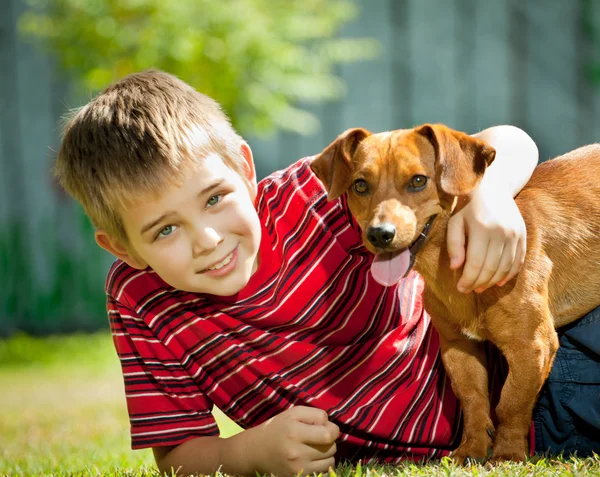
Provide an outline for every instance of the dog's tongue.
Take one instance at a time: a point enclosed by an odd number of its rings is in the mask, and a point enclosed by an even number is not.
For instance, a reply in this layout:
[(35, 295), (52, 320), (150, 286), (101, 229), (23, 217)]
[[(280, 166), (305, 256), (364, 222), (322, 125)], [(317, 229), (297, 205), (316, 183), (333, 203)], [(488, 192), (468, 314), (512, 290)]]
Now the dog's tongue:
[(410, 264), (410, 251), (407, 249), (398, 254), (384, 253), (376, 255), (372, 263), (371, 272), (374, 279), (382, 285), (389, 287), (397, 283), (407, 272)]

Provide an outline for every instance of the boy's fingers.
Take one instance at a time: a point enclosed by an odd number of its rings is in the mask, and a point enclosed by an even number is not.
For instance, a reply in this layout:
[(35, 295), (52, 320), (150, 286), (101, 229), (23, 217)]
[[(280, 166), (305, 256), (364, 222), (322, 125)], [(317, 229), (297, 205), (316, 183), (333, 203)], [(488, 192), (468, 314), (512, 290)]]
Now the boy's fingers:
[(339, 436), (340, 432), (339, 428), (336, 424), (332, 422), (328, 422), (325, 426), (328, 430), (334, 442)]
[(302, 474), (304, 475), (319, 474), (323, 474), (329, 471), (329, 467), (334, 468), (335, 464), (335, 460), (334, 457), (328, 457), (328, 458), (316, 460), (311, 462), (307, 464), (306, 469), (302, 469)]
[(458, 290), (464, 293), (471, 291), (480, 273), (486, 257), (489, 244), (489, 240), (485, 239), (482, 241), (472, 240), (470, 236), (470, 240), (467, 249), (466, 260), (462, 275), (458, 283)]
[(516, 276), (524, 262), (525, 258), (526, 250), (526, 238), (524, 235), (519, 241), (511, 270), (507, 276), (500, 284), (503, 285), (509, 281)]
[(312, 455), (312, 460), (322, 459), (334, 456), (337, 450), (336, 442), (325, 445), (311, 445), (309, 446), (317, 452)]
[(293, 406), (292, 411), (294, 418), (301, 422), (308, 424), (320, 425), (324, 425), (329, 422), (328, 416), (326, 412), (322, 409), (305, 406)]
[(450, 265), (452, 269), (457, 269), (464, 263), (465, 255), (465, 233), (464, 222), (461, 217), (454, 217), (454, 220), (450, 219), (448, 223), (447, 232), (447, 244), (448, 254), (451, 261)]
[(488, 281), (483, 288), (488, 288), (493, 286), (497, 284), (499, 285), (505, 282), (508, 276), (512, 269), (515, 260), (517, 249), (517, 243), (513, 244), (509, 243), (505, 244), (500, 262), (497, 270), (493, 277)]
[(498, 270), (503, 256), (504, 246), (504, 242), (492, 240), (489, 244), (486, 256), (478, 277), (472, 287), (475, 291), (484, 289), (488, 287), (491, 280)]
[(331, 425), (315, 425), (299, 422), (298, 432), (299, 440), (304, 443), (313, 446), (329, 446), (334, 443), (339, 435), (339, 429), (334, 423), (328, 423)]

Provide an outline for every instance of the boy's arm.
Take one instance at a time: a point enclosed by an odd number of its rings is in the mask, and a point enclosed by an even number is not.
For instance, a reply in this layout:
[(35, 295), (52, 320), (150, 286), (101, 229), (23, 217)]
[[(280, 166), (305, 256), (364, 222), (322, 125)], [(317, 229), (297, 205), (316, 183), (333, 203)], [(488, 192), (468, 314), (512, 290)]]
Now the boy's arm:
[(496, 159), (488, 168), (478, 188), (482, 189), (491, 188), (498, 191), (504, 190), (512, 197), (516, 196), (529, 180), (538, 162), (539, 153), (536, 144), (528, 134), (519, 128), (508, 125), (502, 125), (489, 128), (473, 135), (489, 144), (496, 149)]
[[(174, 358), (166, 371), (154, 376), (152, 368), (146, 368), (146, 361), (159, 363), (173, 356), (161, 341), (146, 338), (154, 336), (152, 328), (144, 328), (146, 321), (138, 316), (134, 306), (125, 305), (113, 296), (129, 298), (128, 290), (121, 285), (124, 273), (118, 273), (119, 267), (126, 267), (122, 262), (111, 267), (107, 288), (107, 310), (116, 351), (121, 362), (131, 423), (132, 444), (135, 449), (146, 446), (148, 441), (163, 444), (154, 448), (155, 459), (160, 470), (170, 474), (172, 469), (181, 475), (214, 473), (219, 469), (229, 474), (253, 475), (257, 472), (281, 475), (295, 475), (302, 469), (305, 473), (324, 472), (334, 464), (335, 442), (339, 434), (339, 427), (329, 421), (327, 413), (320, 409), (295, 405), (257, 426), (226, 439), (215, 436), (217, 425), (211, 413), (212, 403), (198, 387), (192, 395), (179, 396), (162, 384), (168, 381), (177, 380), (178, 385), (192, 390), (196, 384), (183, 367)], [(207, 436), (194, 437), (198, 429), (203, 429)], [(132, 327), (139, 340), (132, 339), (129, 327)], [(187, 434), (189, 438), (179, 445), (177, 441)], [(144, 345), (141, 352), (136, 345), (141, 341)], [(161, 306), (170, 309), (170, 302), (164, 302)], [(111, 280), (117, 274), (121, 281)], [(153, 289), (151, 283), (146, 289)]]
[[(457, 269), (464, 264), (464, 270), (458, 284), (459, 290), (466, 293), (474, 290), (479, 292), (496, 284), (501, 286), (515, 276), (524, 260), (526, 248), (526, 229), (521, 215), (513, 199), (528, 181), (538, 161), (538, 151), (534, 141), (521, 129), (511, 126), (496, 126), (473, 135), (487, 142), (496, 149), (496, 159), (487, 170), (480, 184), (468, 197), (462, 198), (458, 208), (448, 224), (447, 241), (452, 268)], [(468, 245), (465, 252), (465, 243), (468, 236)]]
[(301, 472), (306, 474), (323, 472), (334, 466), (335, 442), (339, 434), (337, 426), (329, 421), (326, 413), (319, 409), (301, 406), (296, 406), (277, 415), (259, 426), (243, 431), (229, 438), (222, 438), (214, 436), (193, 438), (175, 447), (154, 447), (153, 452), (160, 472), (170, 474), (172, 469), (179, 475), (200, 474), (212, 474), (219, 470), (223, 473), (229, 474), (254, 475), (258, 472), (283, 476), (292, 476)]

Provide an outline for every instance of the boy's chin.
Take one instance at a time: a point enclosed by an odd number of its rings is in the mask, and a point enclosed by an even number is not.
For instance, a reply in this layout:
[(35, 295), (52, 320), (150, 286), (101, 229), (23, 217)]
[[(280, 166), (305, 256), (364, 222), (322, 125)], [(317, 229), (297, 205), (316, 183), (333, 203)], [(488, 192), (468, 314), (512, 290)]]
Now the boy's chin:
[(211, 294), (217, 296), (221, 296), (226, 297), (230, 296), (235, 295), (243, 289), (247, 283), (247, 281), (239, 284), (223, 284), (223, 286), (215, 287), (210, 290), (206, 290), (199, 293), (204, 293)]
[(240, 275), (221, 280), (216, 280), (209, 285), (204, 284), (196, 286), (192, 285), (187, 289), (181, 288), (185, 291), (196, 293), (207, 294), (218, 296), (231, 296), (238, 293), (248, 284), (251, 274), (244, 276), (240, 274)]
[(168, 284), (174, 288), (186, 292), (200, 294), (205, 294), (217, 296), (223, 296), (225, 297), (235, 295), (241, 291), (245, 286), (235, 286), (225, 285), (218, 287), (205, 287), (190, 285), (182, 284), (178, 284), (174, 286), (173, 284)]

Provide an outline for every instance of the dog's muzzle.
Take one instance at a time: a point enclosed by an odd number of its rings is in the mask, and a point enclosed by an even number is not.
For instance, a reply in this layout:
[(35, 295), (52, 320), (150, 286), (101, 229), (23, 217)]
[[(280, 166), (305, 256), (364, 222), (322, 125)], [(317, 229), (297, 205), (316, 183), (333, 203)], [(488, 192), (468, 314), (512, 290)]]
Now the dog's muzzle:
[[(396, 227), (391, 223), (386, 222), (373, 226), (367, 227), (366, 234), (367, 240), (375, 247), (379, 249), (384, 249), (390, 245), (394, 239), (396, 234)], [(423, 229), (409, 247), (411, 254), (414, 257), (423, 246), (427, 238), (433, 222), (437, 215), (432, 215), (426, 223)]]
[(371, 273), (374, 279), (383, 286), (393, 286), (400, 280), (407, 275), (414, 265), (416, 255), (423, 246), (426, 241), (434, 219), (435, 215), (430, 217), (418, 236), (409, 247), (394, 251), (386, 251), (387, 246), (391, 244), (396, 234), (396, 230), (392, 224), (386, 223), (371, 228), (366, 231), (367, 238), (374, 246), (384, 250), (380, 253), (376, 254), (371, 265)]

